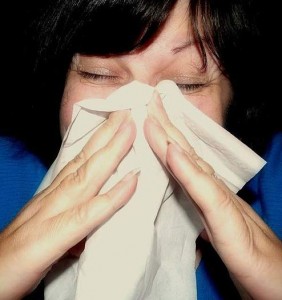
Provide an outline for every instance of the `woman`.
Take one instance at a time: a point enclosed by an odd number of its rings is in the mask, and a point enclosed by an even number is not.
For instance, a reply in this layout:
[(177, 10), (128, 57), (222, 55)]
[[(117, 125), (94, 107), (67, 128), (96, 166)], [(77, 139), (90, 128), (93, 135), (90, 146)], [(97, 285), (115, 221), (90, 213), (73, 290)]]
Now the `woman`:
[[(48, 149), (57, 129), (63, 136), (69, 124), (73, 104), (87, 97), (105, 97), (119, 87), (133, 80), (138, 80), (154, 86), (163, 79), (173, 79), (192, 103), (219, 124), (224, 126), (251, 146), (263, 149), (257, 142), (256, 136), (252, 139), (264, 103), (240, 87), (250, 74), (245, 69), (240, 71), (242, 64), (248, 62), (245, 52), (255, 39), (255, 32), (248, 14), (252, 7), (245, 1), (221, 1), (217, 2), (180, 0), (176, 1), (87, 1), (55, 1), (41, 18), (40, 31), (38, 35), (40, 59), (36, 63), (40, 81), (39, 91), (43, 91), (43, 100), (34, 104), (42, 124), (43, 148)], [(17, 299), (32, 291), (56, 261), (66, 254), (79, 255), (83, 239), (95, 228), (101, 224), (126, 203), (134, 192), (138, 179), (136, 173), (130, 173), (106, 194), (97, 196), (99, 190), (129, 150), (135, 138), (135, 126), (128, 113), (113, 113), (105, 124), (93, 136), (80, 155), (67, 165), (48, 188), (32, 199), (13, 222), (1, 233), (0, 240), (1, 263), (0, 268), (1, 294), (3, 299)], [(215, 177), (212, 168), (197, 156), (189, 144), (169, 121), (159, 101), (155, 99), (151, 105), (151, 112), (145, 124), (145, 135), (151, 147), (163, 164), (177, 179), (199, 208), (205, 225), (202, 237), (210, 242), (227, 269), (239, 292), (256, 299), (281, 299), (282, 244), (277, 236), (244, 200), (235, 195), (220, 181)], [(54, 149), (51, 154), (58, 152), (58, 139)]]

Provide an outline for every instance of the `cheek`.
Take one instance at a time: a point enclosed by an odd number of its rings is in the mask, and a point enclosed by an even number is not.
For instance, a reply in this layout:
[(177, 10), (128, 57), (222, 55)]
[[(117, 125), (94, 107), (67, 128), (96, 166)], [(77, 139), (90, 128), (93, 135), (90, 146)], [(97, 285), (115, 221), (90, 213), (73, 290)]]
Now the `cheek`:
[(226, 109), (224, 105), (223, 107), (221, 100), (220, 102), (220, 99), (210, 98), (205, 97), (205, 99), (198, 99), (198, 100), (195, 106), (203, 112), (203, 113), (222, 126), (223, 126), (225, 119), (225, 113)]
[(63, 137), (71, 121), (72, 115), (73, 105), (78, 101), (75, 92), (74, 94), (75, 89), (73, 89), (72, 85), (68, 82), (65, 87), (61, 103), (60, 112), (60, 126), (61, 136)]
[(72, 111), (72, 105), (68, 105), (71, 103), (69, 102), (66, 102), (62, 103), (60, 111), (60, 131), (62, 138), (66, 132), (69, 125), (71, 121)]
[(85, 99), (90, 98), (99, 98), (104, 99), (114, 91), (118, 87), (104, 87), (96, 86), (92, 85), (87, 82), (82, 80), (77, 76), (75, 72), (70, 72), (65, 87), (61, 103), (60, 114), (60, 126), (61, 136), (63, 137), (68, 127), (71, 122), (73, 107), (74, 104)]
[(226, 115), (228, 107), (232, 98), (232, 90), (230, 85), (227, 81), (222, 84), (209, 87), (206, 91), (199, 95), (192, 96), (190, 100), (193, 104), (205, 114), (213, 120), (222, 126), (224, 126), (225, 122)]

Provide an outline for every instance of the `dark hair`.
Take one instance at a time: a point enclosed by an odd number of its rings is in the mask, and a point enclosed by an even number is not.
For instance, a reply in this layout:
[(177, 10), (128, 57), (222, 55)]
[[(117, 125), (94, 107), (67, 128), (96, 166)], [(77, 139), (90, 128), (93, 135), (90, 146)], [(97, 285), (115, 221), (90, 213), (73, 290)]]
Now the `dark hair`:
[[(275, 81), (274, 76), (270, 73), (275, 70), (269, 60), (269, 57), (277, 57), (274, 51), (274, 47), (269, 46), (274, 42), (272, 40), (274, 33), (270, 39), (269, 31), (270, 32), (275, 30), (270, 19), (274, 18), (273, 9), (268, 12), (267, 7), (264, 1), (238, 0), (227, 1), (221, 0), (190, 0), (190, 12), (196, 37), (200, 37), (198, 28), (204, 28), (204, 40), (208, 49), (217, 59), (223, 72), (229, 79), (232, 85), (234, 94), (231, 105), (229, 108), (225, 126), (227, 129), (259, 154), (263, 154), (269, 141), (275, 132), (282, 130), (279, 113), (277, 96), (277, 92), (271, 88)], [(200, 50), (204, 51), (202, 46)]]
[[(27, 95), (31, 95), (21, 108), (28, 108), (27, 114), (29, 118), (21, 133), (32, 147), (33, 151), (37, 152), (48, 165), (53, 161), (58, 151), (60, 143), (59, 126), (59, 107), (66, 76), (72, 57), (76, 53), (103, 55), (122, 54), (144, 46), (156, 35), (177, 0), (62, 0), (52, 1), (42, 8), (42, 12), (32, 25), (37, 24), (27, 30), (28, 47), (27, 58), (28, 64), (36, 66), (30, 75), (30, 81), (32, 85), (24, 84), (30, 88)], [(262, 152), (269, 136), (276, 127), (269, 125), (266, 129), (265, 120), (273, 120), (270, 109), (271, 105), (266, 93), (257, 88), (264, 82), (258, 72), (258, 63), (261, 53), (261, 31), (258, 25), (261, 11), (258, 3), (245, 0), (187, 0), (187, 10), (190, 14), (193, 31), (203, 57), (203, 68), (205, 64), (206, 51), (211, 52), (218, 61), (222, 70), (229, 78), (234, 89), (234, 99), (230, 107), (226, 124), (227, 129), (258, 152)], [(41, 129), (42, 137), (36, 135), (37, 129)]]

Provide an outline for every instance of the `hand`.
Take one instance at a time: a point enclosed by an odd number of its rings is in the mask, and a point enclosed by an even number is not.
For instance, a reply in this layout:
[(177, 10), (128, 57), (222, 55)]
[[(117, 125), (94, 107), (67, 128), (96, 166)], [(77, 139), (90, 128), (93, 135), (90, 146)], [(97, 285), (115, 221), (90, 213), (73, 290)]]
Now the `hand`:
[(145, 123), (144, 128), (145, 135), (151, 147), (163, 164), (183, 188), (184, 192), (190, 195), (199, 211), (205, 227), (208, 238), (228, 269), (232, 277), (255, 299), (281, 299), (282, 293), (282, 243), (249, 205), (228, 189), (224, 182), (216, 177), (213, 168), (199, 157), (182, 134), (173, 125), (169, 120), (158, 96), (156, 96), (149, 105), (149, 116)]
[(129, 112), (116, 112), (111, 114), (108, 120), (93, 135), (80, 154), (71, 161), (67, 165), (58, 175), (49, 187), (33, 198), (24, 208), (17, 217), (0, 235), (0, 299), (20, 299), (34, 288), (46, 274), (53, 264), (66, 254), (70, 249), (81, 241), (98, 226), (108, 219), (129, 200), (135, 190), (138, 178), (134, 172), (130, 173), (105, 194), (97, 195), (102, 186), (114, 171), (123, 157), (129, 150), (135, 138), (136, 132), (135, 126), (129, 115)]

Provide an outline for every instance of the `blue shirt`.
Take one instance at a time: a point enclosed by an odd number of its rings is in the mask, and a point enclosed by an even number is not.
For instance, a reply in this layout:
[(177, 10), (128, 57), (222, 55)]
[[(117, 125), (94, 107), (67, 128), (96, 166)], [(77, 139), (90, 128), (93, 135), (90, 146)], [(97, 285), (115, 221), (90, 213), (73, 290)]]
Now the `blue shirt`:
[[(46, 169), (42, 163), (33, 155), (26, 151), (22, 144), (11, 139), (4, 138), (0, 138), (0, 203), (1, 207), (0, 212), (0, 229), (7, 225), (15, 216), (22, 207), (32, 196), (46, 173)], [(267, 164), (244, 188), (242, 192), (252, 196), (251, 206), (282, 240), (282, 133), (278, 133), (274, 138), (265, 156)], [(199, 300), (241, 299), (228, 275), (228, 272), (218, 256), (209, 244), (204, 243), (203, 254), (202, 260), (196, 272), (197, 280), (197, 291)], [(31, 295), (24, 299), (42, 299), (42, 290), (33, 298)]]
[(44, 166), (36, 156), (27, 151), (21, 143), (11, 138), (7, 138), (1, 137), (0, 140), (0, 212), (0, 232), (12, 220), (29, 199), (31, 199), (38, 186), (46, 172), (46, 168)]

